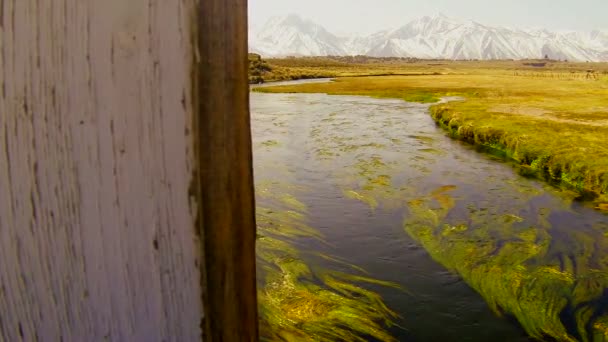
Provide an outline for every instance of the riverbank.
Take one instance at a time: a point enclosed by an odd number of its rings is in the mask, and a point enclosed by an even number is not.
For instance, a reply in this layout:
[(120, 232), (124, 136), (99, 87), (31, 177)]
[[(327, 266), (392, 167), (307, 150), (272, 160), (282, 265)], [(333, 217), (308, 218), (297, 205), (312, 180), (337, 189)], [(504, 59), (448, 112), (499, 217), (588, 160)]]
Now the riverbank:
[(522, 174), (542, 178), (562, 187), (578, 192), (582, 198), (593, 201), (598, 209), (608, 210), (608, 76), (602, 74), (591, 78), (582, 75), (582, 71), (574, 72), (563, 69), (552, 69), (536, 73), (525, 70), (498, 68), (460, 68), (456, 62), (451, 68), (442, 67), (439, 75), (338, 78), (335, 82), (264, 88), (254, 90), (262, 92), (287, 92), (324, 93), (338, 95), (359, 95), (383, 98), (397, 98), (412, 102), (435, 103), (443, 96), (461, 96), (465, 101), (436, 104), (431, 107), (431, 114), (434, 120), (449, 132), (452, 137), (480, 146), (486, 150), (516, 161)]

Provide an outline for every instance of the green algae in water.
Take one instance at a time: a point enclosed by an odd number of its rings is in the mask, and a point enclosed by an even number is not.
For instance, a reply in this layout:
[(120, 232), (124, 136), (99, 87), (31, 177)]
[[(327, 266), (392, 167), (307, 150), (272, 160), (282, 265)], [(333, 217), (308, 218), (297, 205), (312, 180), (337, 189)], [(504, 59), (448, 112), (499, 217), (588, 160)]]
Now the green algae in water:
[(608, 314), (601, 317), (596, 320), (593, 326), (593, 341), (608, 341)]
[(377, 187), (390, 187), (391, 185), (391, 177), (387, 175), (379, 175), (373, 178), (369, 179), (368, 178), (368, 182), (364, 187), (364, 189), (368, 190), (373, 189)]
[[(297, 249), (293, 246), (292, 239), (298, 237), (322, 238), (313, 228), (306, 225), (306, 206), (290, 193), (297, 189), (278, 183), (266, 183), (260, 192), (265, 201), (270, 201), (274, 208), (259, 207), (257, 211), (258, 229), (257, 254), (260, 285), (258, 292), (261, 340), (267, 341), (367, 341), (368, 336), (380, 341), (396, 341), (384, 328), (393, 324), (396, 314), (386, 306), (379, 295), (358, 285), (366, 283), (387, 286), (394, 286), (393, 284), (369, 278), (363, 275), (326, 271), (315, 273), (301, 258)], [(335, 260), (338, 265), (348, 264), (326, 255), (320, 255), (327, 260)], [(351, 265), (352, 272), (363, 273), (358, 267)]]
[[(383, 120), (381, 115), (374, 113), (369, 114), (364, 127), (360, 127), (360, 121), (352, 118), (349, 113), (338, 113), (334, 112), (313, 123), (309, 135), (315, 147), (314, 152), (317, 161), (323, 167), (327, 166), (331, 171), (331, 178), (334, 184), (343, 193), (344, 197), (362, 202), (374, 210), (381, 206), (385, 209), (401, 209), (403, 194), (406, 188), (402, 178), (395, 182), (394, 176), (400, 175), (407, 160), (400, 158), (403, 141), (390, 132), (394, 129), (396, 119)], [(345, 124), (349, 129), (344, 129)]]
[(446, 153), (443, 151), (431, 148), (420, 148), (422, 149), (418, 149), (418, 151), (433, 154), (439, 155), (443, 155)]
[(408, 203), (409, 215), (405, 222), (405, 230), (424, 247), (433, 258), (449, 269), (457, 273), (484, 298), (492, 310), (500, 315), (507, 314), (515, 317), (531, 337), (539, 339), (551, 338), (560, 341), (606, 341), (606, 297), (608, 286), (608, 260), (605, 256), (608, 246), (604, 239), (598, 240), (584, 232), (573, 233), (571, 239), (565, 242), (552, 239), (550, 226), (541, 213), (535, 225), (529, 225), (517, 214), (502, 214), (495, 209), (479, 209), (469, 206), (470, 218), (466, 224), (452, 224), (446, 219), (455, 204), (448, 192), (453, 189), (443, 187), (426, 196)]
[(401, 188), (396, 185), (393, 180), (392, 174), (396, 173), (397, 169), (394, 163), (385, 162), (380, 156), (373, 155), (369, 157), (361, 157), (342, 174), (336, 177), (339, 186), (347, 198), (357, 200), (366, 204), (373, 210), (377, 209), (381, 204), (388, 209), (396, 209), (402, 206), (401, 199), (408, 188)]
[(261, 143), (261, 144), (266, 147), (276, 147), (280, 145), (280, 143), (278, 141), (274, 140), (268, 140)]
[(358, 200), (369, 205), (372, 210), (375, 210), (378, 206), (378, 202), (375, 197), (369, 194), (364, 193), (360, 193), (352, 190), (349, 190), (344, 192), (345, 196), (352, 199)]
[(594, 225), (594, 228), (598, 230), (604, 234), (604, 236), (608, 237), (608, 222), (598, 222), (598, 223)]
[(429, 136), (419, 135), (409, 135), (408, 137), (413, 139), (428, 143), (431, 143), (435, 141), (435, 138)]

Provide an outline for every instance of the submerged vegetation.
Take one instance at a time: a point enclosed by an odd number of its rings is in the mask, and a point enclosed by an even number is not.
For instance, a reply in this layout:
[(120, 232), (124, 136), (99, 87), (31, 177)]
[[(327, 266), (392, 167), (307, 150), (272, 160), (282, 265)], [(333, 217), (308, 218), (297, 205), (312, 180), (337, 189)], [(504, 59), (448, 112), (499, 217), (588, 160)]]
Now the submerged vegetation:
[(386, 330), (397, 316), (384, 303), (379, 295), (357, 284), (376, 284), (387, 286), (395, 285), (369, 278), (359, 274), (361, 270), (353, 266), (350, 273), (313, 270), (304, 260), (302, 255), (294, 245), (294, 238), (322, 238), (313, 228), (306, 225), (306, 206), (292, 194), (298, 189), (277, 183), (263, 183), (258, 186), (258, 194), (271, 208), (257, 207), (258, 233), (257, 249), (258, 263), (260, 319), (261, 340), (272, 341), (366, 341), (371, 337), (376, 340), (390, 342), (395, 340)]
[[(444, 96), (459, 96), (465, 100), (436, 104), (431, 107), (432, 117), (454, 137), (470, 142), (515, 161), (521, 166), (522, 173), (543, 178), (561, 186), (576, 191), (584, 198), (594, 200), (598, 209), (606, 209), (608, 201), (608, 76), (603, 74), (608, 68), (606, 64), (549, 63), (541, 69), (526, 65), (522, 62), (453, 62), (433, 63), (418, 62), (386, 65), (368, 64), (351, 66), (351, 71), (372, 74), (382, 68), (394, 72), (411, 73), (407, 76), (337, 78), (336, 82), (273, 87), (254, 89), (261, 92), (291, 92), (324, 93), (339, 95), (361, 95), (382, 98), (396, 98), (413, 102), (434, 103)], [(586, 77), (590, 68), (602, 76), (592, 78)], [(344, 72), (343, 67), (329, 65), (328, 70)]]
[(425, 247), (434, 259), (460, 275), (472, 287), (480, 293), (497, 314), (513, 315), (531, 336), (540, 339), (550, 338), (560, 341), (605, 341), (608, 336), (608, 291), (608, 242), (600, 237), (601, 232), (596, 228), (590, 232), (573, 232), (569, 247), (558, 241), (553, 241), (545, 213), (541, 211), (536, 222), (526, 222), (517, 215), (505, 213), (500, 209), (492, 209), (471, 207), (469, 221), (453, 222), (448, 217), (456, 201), (449, 195), (451, 188), (440, 188), (426, 196), (408, 203), (410, 213), (405, 223), (405, 230)]

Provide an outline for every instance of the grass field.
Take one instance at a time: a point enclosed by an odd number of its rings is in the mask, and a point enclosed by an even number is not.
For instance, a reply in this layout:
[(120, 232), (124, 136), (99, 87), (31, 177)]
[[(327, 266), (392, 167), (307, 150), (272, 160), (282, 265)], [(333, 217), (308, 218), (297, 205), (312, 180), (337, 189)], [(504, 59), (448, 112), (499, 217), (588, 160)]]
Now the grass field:
[(255, 80), (267, 82), (313, 78), (400, 75), (418, 75), (483, 73), (490, 74), (497, 73), (545, 76), (551, 75), (572, 78), (585, 78), (587, 69), (593, 69), (598, 76), (608, 74), (608, 63), (571, 63), (547, 60), (503, 61), (456, 61), (434, 60), (422, 60), (406, 58), (375, 58), (363, 56), (345, 57), (313, 57), (293, 58), (263, 59), (258, 55), (250, 53), (250, 73)]
[(486, 150), (517, 161), (523, 174), (541, 177), (553, 183), (575, 191), (594, 202), (599, 209), (608, 210), (608, 64), (541, 61), (452, 62), (448, 61), (417, 61), (390, 59), (303, 58), (297, 59), (269, 60), (269, 64), (275, 71), (279, 69), (294, 76), (305, 71), (311, 75), (338, 77), (335, 82), (264, 88), (255, 89), (261, 92), (290, 92), (323, 93), (338, 95), (360, 95), (387, 98), (400, 98), (408, 101), (434, 103), (444, 96), (461, 96), (464, 100), (431, 106), (431, 116), (454, 137), (481, 146)]

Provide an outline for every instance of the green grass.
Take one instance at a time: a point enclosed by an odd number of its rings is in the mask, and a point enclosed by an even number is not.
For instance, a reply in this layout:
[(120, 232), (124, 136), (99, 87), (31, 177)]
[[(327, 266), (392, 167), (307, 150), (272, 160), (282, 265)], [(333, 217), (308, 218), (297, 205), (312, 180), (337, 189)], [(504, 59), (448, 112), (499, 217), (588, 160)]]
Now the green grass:
[[(543, 178), (557, 185), (577, 191), (587, 199), (593, 199), (599, 209), (605, 209), (608, 202), (608, 77), (601, 72), (598, 80), (587, 79), (583, 67), (590, 66), (564, 63), (556, 64), (540, 71), (521, 66), (521, 62), (509, 62), (478, 64), (461, 62), (447, 63), (436, 69), (439, 75), (398, 76), (338, 78), (335, 82), (272, 87), (254, 89), (261, 92), (280, 92), (325, 93), (333, 95), (359, 95), (380, 98), (396, 98), (414, 102), (433, 103), (445, 96), (461, 96), (464, 100), (431, 106), (431, 116), (454, 137), (495, 151), (517, 162), (521, 167), (522, 173)], [(429, 72), (433, 69), (416, 64), (408, 68), (402, 67), (401, 72)], [(606, 64), (592, 64), (593, 68), (601, 70), (608, 68)], [(380, 67), (374, 65), (365, 70), (373, 72)]]

